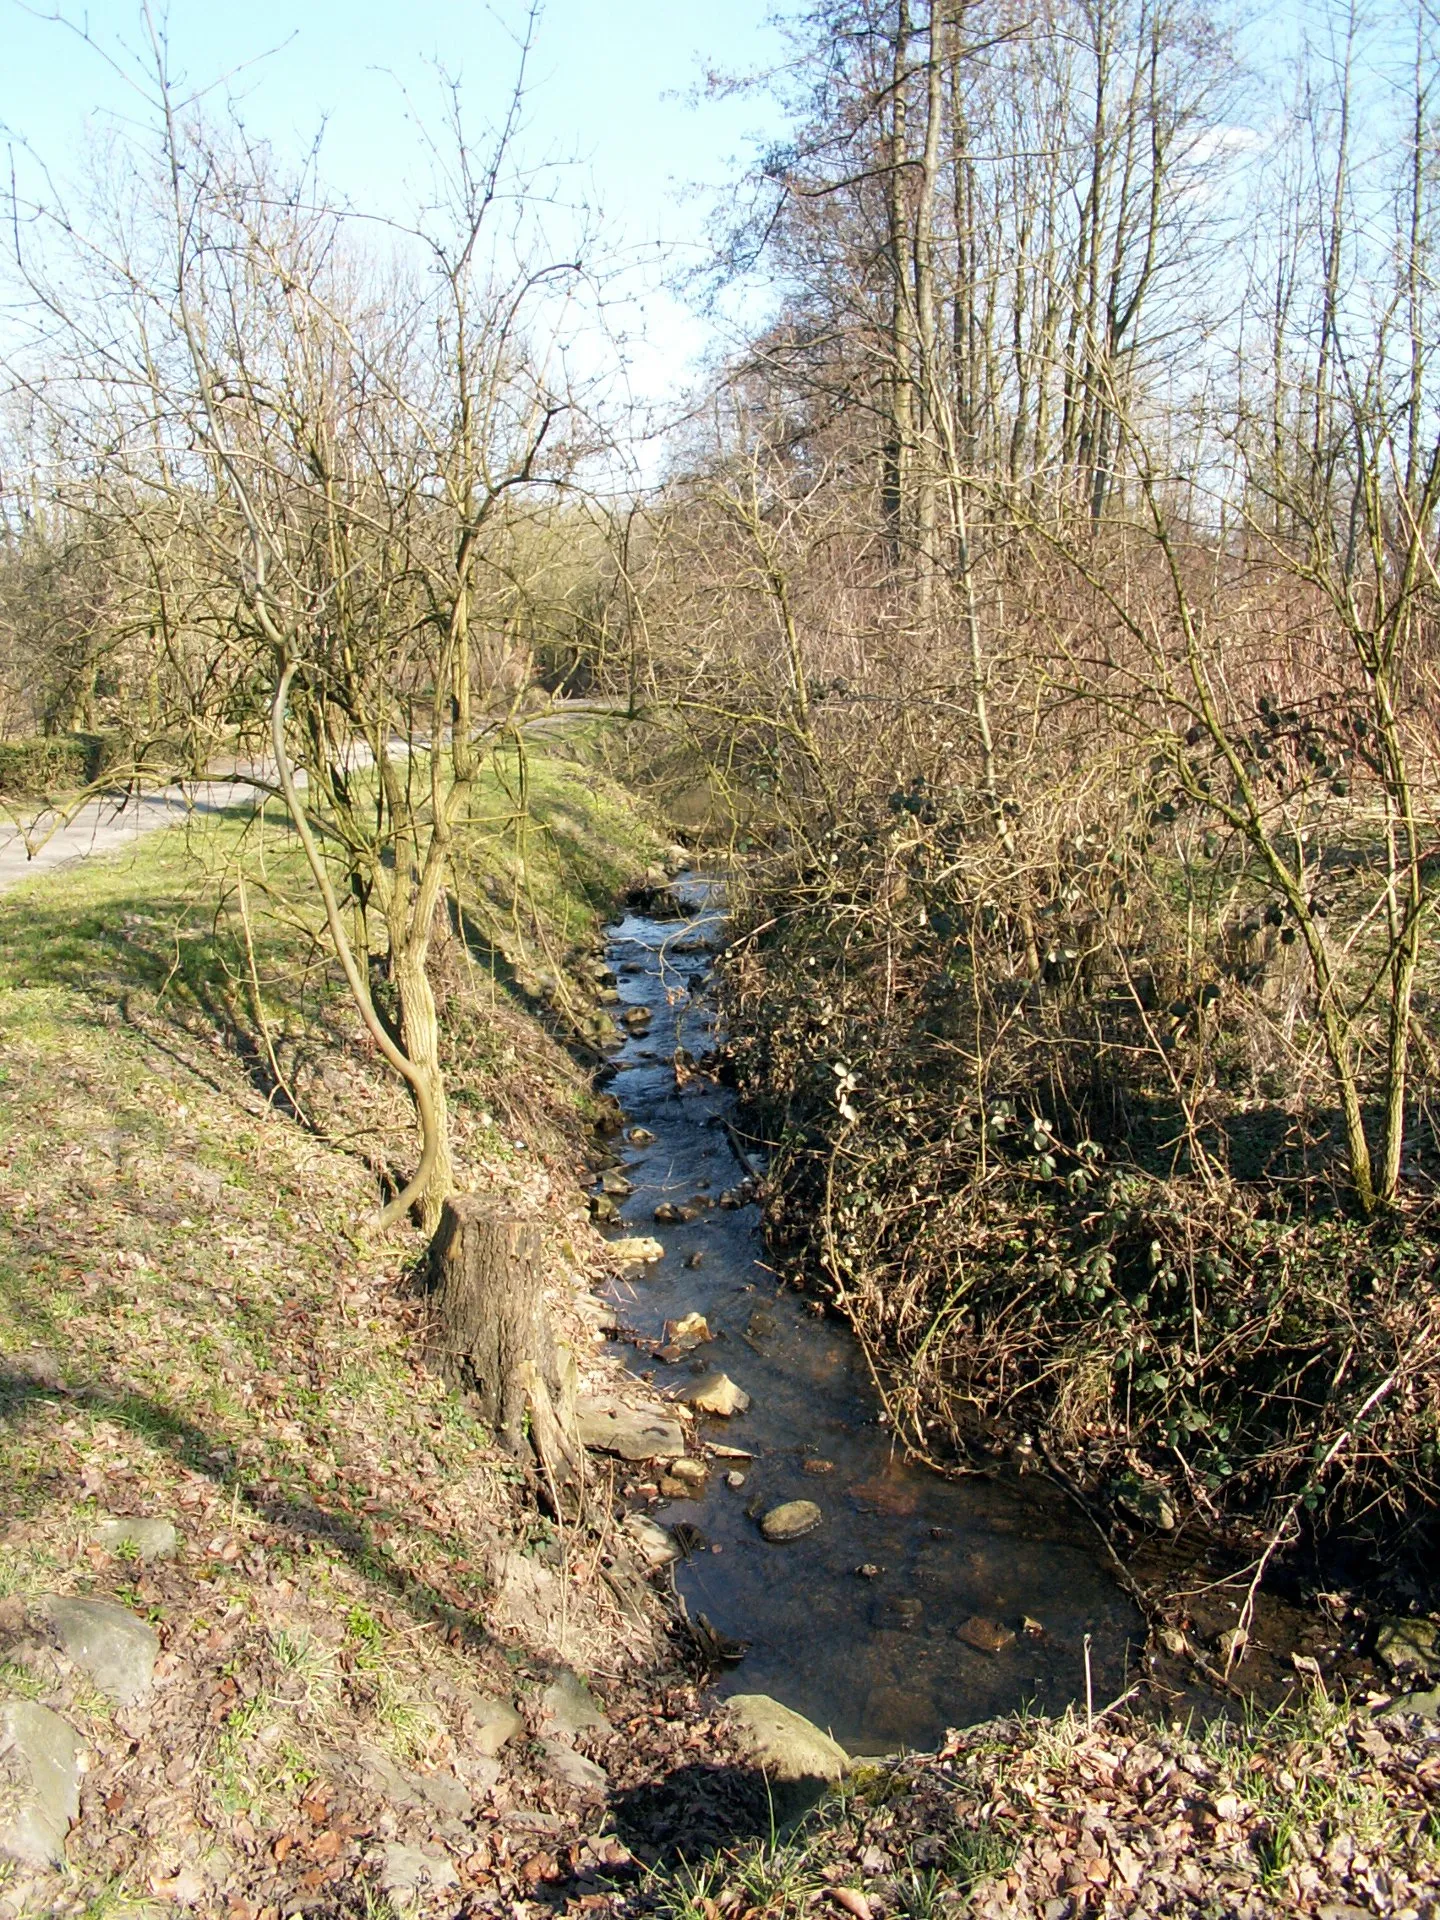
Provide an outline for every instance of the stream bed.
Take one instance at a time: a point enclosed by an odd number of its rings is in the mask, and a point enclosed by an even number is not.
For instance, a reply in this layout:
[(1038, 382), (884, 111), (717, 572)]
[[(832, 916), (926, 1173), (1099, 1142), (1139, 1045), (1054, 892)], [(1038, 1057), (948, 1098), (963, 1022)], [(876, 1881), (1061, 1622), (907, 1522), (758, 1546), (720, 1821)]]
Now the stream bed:
[[(703, 1536), (675, 1573), (690, 1615), (749, 1648), (717, 1681), (719, 1692), (767, 1692), (829, 1730), (854, 1754), (935, 1746), (947, 1730), (1028, 1706), (1049, 1713), (1086, 1698), (1086, 1656), (1096, 1708), (1123, 1692), (1142, 1630), (1134, 1606), (1106, 1569), (1087, 1526), (1048, 1479), (1010, 1469), (952, 1480), (905, 1461), (887, 1428), (858, 1341), (767, 1267), (757, 1204), (728, 1205), (747, 1177), (727, 1127), (734, 1096), (703, 1073), (676, 1072), (676, 1048), (699, 1061), (713, 1044), (715, 1014), (704, 987), (725, 933), (723, 910), (702, 880), (676, 883), (694, 916), (660, 920), (632, 913), (610, 930), (608, 956), (620, 984), (619, 1017), (644, 1006), (652, 1016), (648, 1032), (630, 1034), (614, 1057), (610, 1087), (627, 1116), (620, 1167), (632, 1185), (618, 1232), (657, 1237), (665, 1258), (630, 1273), (610, 1290), (633, 1366), (670, 1397), (693, 1385), (695, 1373), (721, 1369), (752, 1397), (749, 1409), (728, 1419), (700, 1416), (692, 1451), (718, 1444), (753, 1456), (709, 1458), (710, 1480), (695, 1497), (657, 1502), (649, 1511), (667, 1527), (686, 1522)], [(778, 1502), (813, 1500), (823, 1515), (816, 1530), (782, 1545), (765, 1540), (757, 1519)], [(669, 1365), (652, 1355), (667, 1323), (694, 1311), (704, 1315), (715, 1338)], [(659, 1226), (656, 1207), (700, 1202), (697, 1219)]]

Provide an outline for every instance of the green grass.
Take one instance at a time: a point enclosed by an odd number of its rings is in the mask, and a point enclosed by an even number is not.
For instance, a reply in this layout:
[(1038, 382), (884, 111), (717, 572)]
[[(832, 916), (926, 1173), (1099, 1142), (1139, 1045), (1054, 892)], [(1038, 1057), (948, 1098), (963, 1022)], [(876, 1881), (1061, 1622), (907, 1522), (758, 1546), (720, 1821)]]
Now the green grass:
[[(591, 932), (623, 884), (657, 856), (657, 834), (635, 797), (604, 774), (588, 751), (587, 732), (571, 728), (563, 739), (543, 750), (527, 749), (523, 770), (515, 752), (491, 756), (473, 794), (465, 836), (467, 870), (508, 883), (517, 905), (522, 934), (526, 907), (551, 941), (563, 943)], [(517, 924), (517, 912), (481, 909), (481, 917), (496, 926)]]
[[(58, 1591), (107, 1594), (164, 1625), (166, 1645), (186, 1650), (175, 1685), (230, 1658), (210, 1648), (222, 1626), (249, 1649), (233, 1670), (250, 1692), (191, 1703), (207, 1730), (197, 1806), (278, 1821), (338, 1744), (378, 1743), (404, 1763), (432, 1757), (445, 1732), (430, 1681), (508, 1665), (512, 1629), (492, 1629), (495, 1559), (524, 1547), (528, 1502), (472, 1410), (420, 1365), (406, 1282), (422, 1244), (413, 1229), (372, 1244), (358, 1231), (375, 1211), (377, 1152), (403, 1164), (415, 1146), (403, 1091), (375, 1065), (322, 936), (322, 918), (292, 837), (271, 804), (262, 822), (238, 811), (151, 834), (118, 858), (83, 862), (26, 883), (0, 899), (0, 1357), (0, 1599)], [(569, 738), (530, 762), (527, 833), (481, 818), (466, 827), (465, 867), (479, 899), (470, 922), (494, 948), (448, 988), (451, 1083), (535, 1142), (576, 1142), (589, 1081), (535, 1019), (513, 976), (589, 943), (619, 888), (654, 856), (653, 838), (634, 804), (588, 767)], [(99, 1549), (97, 1521), (113, 1510), (170, 1516), (182, 1535), (181, 1559), (158, 1572)], [(523, 1157), (456, 1103), (460, 1162), (476, 1179), (496, 1179)], [(158, 1868), (138, 1836), (129, 1862), (95, 1862), (76, 1882), (102, 1913)], [(72, 1690), (61, 1703), (105, 1762), (113, 1732), (102, 1703)], [(267, 1079), (266, 1035), (317, 1127), (300, 1125)], [(492, 768), (480, 797), (498, 815), (512, 768)], [(236, 881), (245, 871), (261, 1028)], [(551, 1249), (557, 1273), (575, 1264), (557, 1225)], [(5, 1670), (0, 1687), (29, 1690), (22, 1672)]]
[[(313, 1171), (318, 1147), (267, 1101), (234, 876), (249, 868), (256, 960), (266, 1019), (275, 1037), (298, 1036), (320, 1064), (344, 1058), (349, 1074), (329, 1127), (339, 1147), (392, 1142), (398, 1158), (409, 1149), (409, 1113), (352, 1047), (357, 1021), (319, 938), (320, 915), (292, 840), (271, 814), (263, 823), (232, 814), (149, 835), (122, 857), (83, 862), (19, 887), (0, 901), (0, 1132), (7, 1217), (0, 1235), (0, 1349), (43, 1348), (54, 1352), (100, 1449), (180, 1463), (242, 1491), (267, 1482), (299, 1492), (309, 1483), (344, 1490), (349, 1470), (337, 1438), (365, 1423), (380, 1431), (414, 1422), (414, 1382), (402, 1343), (380, 1319), (322, 1311), (334, 1290), (335, 1252), (372, 1205), (366, 1160), (344, 1152)], [(543, 905), (530, 930), (550, 942), (594, 926), (615, 890), (651, 849), (634, 807), (576, 760), (532, 760), (527, 872)], [(21, 1520), (74, 1501), (90, 1440), (64, 1449), (64, 1488), (45, 1437), (63, 1408), (40, 1390), (0, 1432), (0, 1477)], [(469, 1021), (497, 1043), (480, 1088), (486, 1098), (516, 1072), (516, 1044), (536, 1041), (498, 988)], [(39, 1538), (0, 1555), (0, 1586), (29, 1590), (54, 1578), (57, 1547)], [(475, 1471), (477, 1434), (461, 1408), (446, 1403), (437, 1448), (449, 1473)], [(548, 1067), (551, 1098), (581, 1105), (585, 1087), (556, 1054)], [(473, 871), (506, 855), (503, 835), (487, 848), (473, 827), (467, 849)], [(300, 1364), (301, 1348), (323, 1355), (323, 1365)]]
[(1354, 1725), (1351, 1703), (1333, 1698), (1314, 1686), (1295, 1704), (1269, 1715), (1249, 1710), (1239, 1723), (1218, 1719), (1197, 1732), (1197, 1745), (1242, 1798), (1254, 1804), (1264, 1821), (1266, 1836), (1260, 1846), (1261, 1868), (1267, 1885), (1281, 1886), (1294, 1859), (1296, 1838), (1313, 1831), (1347, 1835), (1358, 1849), (1383, 1859), (1392, 1848), (1440, 1862), (1436, 1833), (1401, 1814), (1380, 1780), (1346, 1763), (1347, 1737)]
[[(248, 966), (235, 886), (242, 872), (250, 888), (263, 995), (276, 1020), (305, 1023), (326, 999), (327, 967), (322, 915), (294, 838), (277, 802), (256, 819), (248, 807), (194, 817), (182, 828), (150, 834), (123, 856), (79, 863), (18, 887), (0, 903), (0, 990), (81, 991), (92, 999), (146, 991), (176, 1009), (214, 1015), (246, 999)], [(574, 943), (592, 937), (624, 884), (654, 859), (659, 842), (641, 807), (584, 756), (584, 739), (567, 737), (538, 753), (498, 753), (487, 762), (458, 835), (462, 905), (478, 951), (512, 965), (562, 957)], [(48, 1011), (44, 1000), (27, 1008), (26, 1018), (39, 1036)], [(69, 1018), (63, 1001), (50, 1001), (50, 1019)]]

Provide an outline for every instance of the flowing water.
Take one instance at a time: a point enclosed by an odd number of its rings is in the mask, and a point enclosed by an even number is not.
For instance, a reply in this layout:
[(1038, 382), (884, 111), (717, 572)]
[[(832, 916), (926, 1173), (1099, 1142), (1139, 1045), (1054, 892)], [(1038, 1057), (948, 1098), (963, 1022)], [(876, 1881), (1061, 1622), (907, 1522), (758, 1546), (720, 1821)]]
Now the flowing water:
[[(750, 1646), (745, 1659), (722, 1673), (720, 1692), (767, 1692), (833, 1732), (853, 1753), (935, 1745), (952, 1728), (1030, 1705), (1049, 1712), (1086, 1697), (1086, 1639), (1096, 1706), (1123, 1691), (1140, 1623), (1131, 1603), (1108, 1575), (1082, 1522), (1048, 1480), (1010, 1470), (952, 1481), (904, 1461), (879, 1417), (880, 1404), (855, 1337), (777, 1281), (765, 1262), (757, 1205), (705, 1209), (693, 1223), (657, 1227), (653, 1210), (664, 1202), (716, 1201), (746, 1177), (725, 1125), (734, 1097), (701, 1074), (677, 1087), (675, 1048), (701, 1058), (714, 1040), (714, 1016), (703, 987), (723, 937), (723, 915), (702, 882), (688, 881), (678, 890), (702, 910), (684, 921), (629, 916), (611, 930), (609, 958), (618, 975), (623, 1012), (642, 1004), (654, 1015), (649, 1034), (629, 1037), (615, 1057), (614, 1091), (632, 1126), (655, 1135), (652, 1144), (623, 1145), (623, 1169), (635, 1188), (623, 1207), (626, 1232), (660, 1238), (666, 1257), (615, 1286), (612, 1297), (631, 1340), (630, 1363), (668, 1394), (683, 1392), (697, 1372), (719, 1367), (751, 1396), (750, 1409), (728, 1420), (701, 1417), (695, 1442), (744, 1449), (752, 1460), (716, 1459), (700, 1497), (656, 1504), (653, 1515), (667, 1526), (686, 1521), (705, 1537), (675, 1574), (691, 1616)], [(765, 1541), (757, 1517), (780, 1501), (812, 1499), (824, 1514), (819, 1529), (785, 1545)], [(665, 1321), (699, 1311), (717, 1337), (673, 1365), (651, 1357)], [(744, 1486), (728, 1486), (725, 1474), (745, 1473)]]

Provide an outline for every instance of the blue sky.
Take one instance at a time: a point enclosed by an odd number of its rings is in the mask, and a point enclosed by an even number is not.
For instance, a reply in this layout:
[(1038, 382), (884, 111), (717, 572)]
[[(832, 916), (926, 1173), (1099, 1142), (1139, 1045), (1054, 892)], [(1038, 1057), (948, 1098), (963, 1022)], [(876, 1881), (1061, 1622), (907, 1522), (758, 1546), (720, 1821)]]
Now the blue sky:
[[(358, 207), (404, 218), (427, 175), (409, 113), (437, 102), (436, 63), (462, 80), (468, 114), (480, 122), (504, 110), (514, 78), (515, 46), (503, 23), (517, 21), (518, 7), (472, 0), (172, 0), (167, 18), (173, 66), (192, 86), (223, 80), (252, 132), (270, 139), (281, 154), (303, 152), (325, 124), (323, 175)], [(725, 180), (767, 118), (760, 99), (693, 100), (707, 67), (752, 71), (778, 58), (781, 42), (765, 24), (770, 0), (547, 0), (532, 63), (525, 149), (534, 157), (576, 162), (566, 192), (600, 204), (616, 238), (632, 249), (659, 241), (680, 261), (702, 244), (705, 196), (690, 189)], [(137, 101), (99, 55), (42, 15), (51, 8), (0, 0), (0, 125), (64, 177), (111, 119), (133, 116)], [(711, 338), (707, 325), (672, 296), (652, 285), (632, 309), (629, 329), (643, 336), (633, 363), (638, 390), (657, 400), (676, 385)], [(121, 55), (141, 44), (138, 0), (94, 0), (60, 8), (108, 50)]]

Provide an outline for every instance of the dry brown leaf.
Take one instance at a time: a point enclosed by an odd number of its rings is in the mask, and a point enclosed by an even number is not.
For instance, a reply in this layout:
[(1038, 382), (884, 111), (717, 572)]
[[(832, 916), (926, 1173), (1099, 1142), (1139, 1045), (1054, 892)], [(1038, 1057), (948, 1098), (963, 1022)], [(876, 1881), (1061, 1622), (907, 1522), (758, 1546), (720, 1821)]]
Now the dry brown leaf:
[(198, 1905), (204, 1900), (206, 1892), (205, 1882), (194, 1870), (186, 1868), (170, 1878), (151, 1877), (150, 1889), (156, 1896), (186, 1907)]
[(873, 1920), (873, 1912), (870, 1902), (864, 1893), (847, 1887), (837, 1887), (829, 1890), (832, 1899), (847, 1913), (852, 1916), (852, 1920)]

